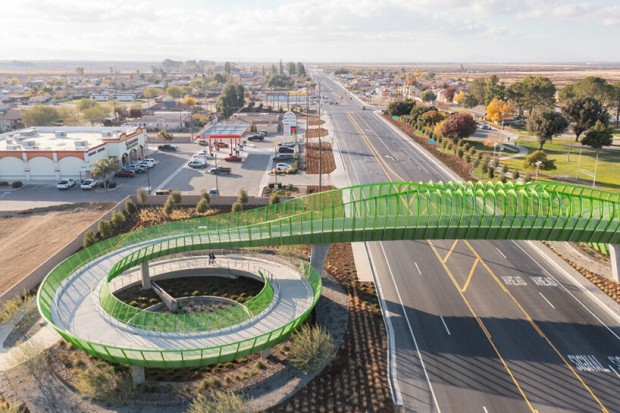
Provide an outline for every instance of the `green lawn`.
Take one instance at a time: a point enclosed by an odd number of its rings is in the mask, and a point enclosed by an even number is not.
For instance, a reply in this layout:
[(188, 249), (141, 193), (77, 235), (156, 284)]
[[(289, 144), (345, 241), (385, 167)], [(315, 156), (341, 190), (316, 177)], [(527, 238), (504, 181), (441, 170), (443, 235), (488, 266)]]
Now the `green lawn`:
[[(554, 179), (574, 184), (579, 155), (579, 149), (571, 148), (570, 158), (567, 159), (568, 146), (576, 144), (573, 139), (553, 139), (555, 140), (544, 145), (544, 149), (550, 159), (556, 160), (557, 170), (547, 171), (540, 171), (540, 177)], [(596, 187), (620, 193), (620, 173), (617, 168), (620, 164), (620, 151), (607, 150), (600, 152), (597, 168)], [(594, 151), (583, 149), (578, 168), (593, 172), (595, 161), (596, 156)], [(523, 167), (524, 157), (513, 159), (503, 160), (501, 164), (507, 164), (511, 170), (518, 167), (523, 177), (528, 171), (535, 175), (535, 169), (527, 170)], [(520, 139), (517, 144), (528, 148), (530, 152), (537, 150), (539, 146), (538, 141)], [(579, 184), (590, 186), (593, 179), (585, 174), (579, 173)]]

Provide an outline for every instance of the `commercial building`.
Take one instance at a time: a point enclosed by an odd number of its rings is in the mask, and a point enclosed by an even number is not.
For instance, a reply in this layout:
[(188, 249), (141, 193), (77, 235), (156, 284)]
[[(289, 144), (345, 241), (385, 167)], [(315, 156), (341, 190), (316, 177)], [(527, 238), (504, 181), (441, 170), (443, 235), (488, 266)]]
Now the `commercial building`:
[(148, 153), (146, 133), (141, 127), (34, 127), (0, 134), (0, 181), (11, 181), (20, 180), (24, 181), (39, 180), (55, 181), (65, 178), (85, 179), (90, 176), (90, 171), (94, 163), (103, 158), (117, 158), (124, 165), (145, 157)]

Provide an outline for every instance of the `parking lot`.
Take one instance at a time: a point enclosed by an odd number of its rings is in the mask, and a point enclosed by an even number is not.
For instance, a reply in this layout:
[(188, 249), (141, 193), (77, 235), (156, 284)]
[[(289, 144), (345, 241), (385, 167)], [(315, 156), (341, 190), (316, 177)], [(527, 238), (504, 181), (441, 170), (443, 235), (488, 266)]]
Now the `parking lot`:
[[(24, 182), (24, 187), (17, 190), (0, 191), (0, 210), (16, 210), (72, 202), (95, 202), (120, 201), (129, 195), (135, 195), (138, 187), (147, 187), (149, 183), (153, 191), (160, 189), (171, 189), (190, 194), (199, 194), (203, 189), (207, 190), (216, 187), (216, 176), (208, 173), (209, 169), (215, 166), (215, 159), (207, 157), (207, 168), (199, 169), (190, 168), (187, 164), (195, 155), (204, 149), (196, 143), (172, 143), (180, 148), (175, 152), (153, 151), (148, 155), (158, 163), (146, 173), (138, 174), (130, 178), (112, 178), (117, 184), (117, 188), (107, 189), (81, 190), (79, 179), (75, 186), (67, 190), (57, 190), (55, 181), (35, 182)], [(242, 162), (227, 162), (223, 159), (229, 155), (229, 148), (222, 148), (216, 153), (218, 166), (231, 167), (231, 174), (217, 175), (217, 186), (221, 195), (236, 195), (241, 187), (245, 188), (251, 196), (258, 194), (261, 179), (272, 167), (270, 160), (274, 153), (274, 144), (282, 140), (281, 136), (270, 135), (261, 142), (249, 142), (241, 152)], [(156, 144), (150, 146), (156, 149)]]

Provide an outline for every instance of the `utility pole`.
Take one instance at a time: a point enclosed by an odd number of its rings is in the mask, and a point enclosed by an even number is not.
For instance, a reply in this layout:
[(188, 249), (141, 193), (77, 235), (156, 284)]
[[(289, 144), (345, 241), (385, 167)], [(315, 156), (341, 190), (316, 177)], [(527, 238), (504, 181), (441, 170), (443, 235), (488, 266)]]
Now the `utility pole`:
[(321, 98), (320, 85), (320, 81), (318, 81), (318, 123), (319, 151), (319, 192), (322, 192), (322, 151), (321, 130)]
[(306, 144), (306, 146), (308, 142), (309, 114), (309, 100), (310, 92), (309, 88), (306, 88), (306, 104), (307, 102), (306, 109), (306, 128), (305, 132)]

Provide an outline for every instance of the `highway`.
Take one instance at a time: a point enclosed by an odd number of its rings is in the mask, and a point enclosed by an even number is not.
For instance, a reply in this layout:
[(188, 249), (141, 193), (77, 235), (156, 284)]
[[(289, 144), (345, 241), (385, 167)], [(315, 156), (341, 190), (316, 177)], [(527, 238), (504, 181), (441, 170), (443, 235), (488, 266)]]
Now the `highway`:
[[(591, 293), (575, 285), (576, 272), (548, 262), (538, 251), (536, 242), (449, 241), (419, 241), (367, 243), (384, 312), (393, 333), (395, 390), (408, 412), (620, 412), (620, 310), (605, 308)], [(393, 180), (422, 181), (455, 179), (446, 168), (433, 162), (421, 149), (400, 135), (368, 108), (362, 111), (362, 104), (333, 80), (316, 73), (315, 80), (321, 80), (321, 94), (340, 104), (322, 106), (323, 113), (330, 117), (349, 180), (352, 185)]]

